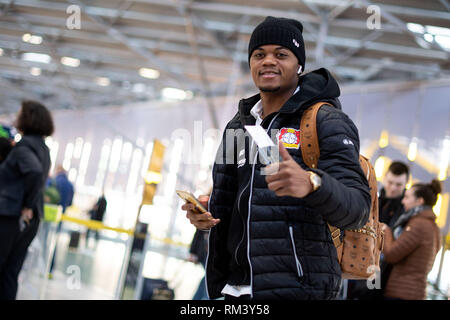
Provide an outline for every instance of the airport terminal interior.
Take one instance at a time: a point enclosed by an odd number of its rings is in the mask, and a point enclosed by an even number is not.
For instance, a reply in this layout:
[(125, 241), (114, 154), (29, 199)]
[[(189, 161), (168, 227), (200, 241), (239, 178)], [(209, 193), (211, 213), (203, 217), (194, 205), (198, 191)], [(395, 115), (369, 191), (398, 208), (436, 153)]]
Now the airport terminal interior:
[[(406, 188), (416, 183), (439, 179), (443, 188), (433, 209), (440, 232), (441, 248), (427, 277), (427, 300), (448, 300), (450, 292), (450, 185), (448, 177), (450, 150), (450, 3), (446, 0), (178, 0), (0, 0), (0, 125), (9, 128), (16, 143), (22, 138), (12, 125), (24, 99), (38, 101), (52, 111), (55, 133), (45, 139), (51, 157), (50, 178), (64, 171), (74, 188), (73, 201), (63, 213), (62, 206), (47, 200), (37, 235), (31, 243), (18, 279), (17, 300), (87, 300), (194, 299), (205, 274), (204, 268), (189, 252), (196, 229), (181, 208), (184, 202), (175, 190), (189, 191), (197, 197), (210, 193), (212, 186), (212, 168), (225, 126), (237, 112), (239, 100), (257, 94), (249, 68), (248, 43), (254, 28), (268, 16), (296, 19), (302, 23), (306, 58), (304, 74), (320, 68), (327, 68), (340, 85), (342, 109), (357, 126), (360, 139), (360, 153), (371, 160), (380, 189), (390, 163), (400, 160), (408, 165), (411, 173)], [(103, 198), (106, 208), (100, 221), (92, 218), (92, 211)]]

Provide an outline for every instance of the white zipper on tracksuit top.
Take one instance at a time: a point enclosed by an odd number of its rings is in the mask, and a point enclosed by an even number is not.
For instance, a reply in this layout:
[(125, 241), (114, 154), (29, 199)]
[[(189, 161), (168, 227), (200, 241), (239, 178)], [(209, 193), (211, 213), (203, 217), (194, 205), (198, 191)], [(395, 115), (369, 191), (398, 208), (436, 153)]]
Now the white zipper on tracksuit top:
[[(250, 256), (250, 232), (249, 227), (251, 211), (251, 207), (252, 189), (254, 176), (255, 166), (257, 162), (257, 158), (259, 151), (260, 150), (257, 150), (253, 164), (252, 169), (252, 174), (250, 182), (250, 192), (248, 206), (248, 210), (247, 231), (247, 256), (249, 264), (250, 270), (250, 278), (251, 296), (253, 299), (253, 274)], [(279, 113), (274, 116), (274, 117), (271, 121), (266, 132), (270, 132), (271, 126), (275, 119), (278, 117)]]

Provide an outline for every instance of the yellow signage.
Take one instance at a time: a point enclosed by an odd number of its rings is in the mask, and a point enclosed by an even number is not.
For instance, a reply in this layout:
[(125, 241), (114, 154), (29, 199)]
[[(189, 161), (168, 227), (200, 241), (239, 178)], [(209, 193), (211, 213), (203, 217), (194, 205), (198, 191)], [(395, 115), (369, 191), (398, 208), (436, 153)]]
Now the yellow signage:
[(144, 184), (144, 190), (143, 194), (142, 203), (144, 205), (149, 205), (153, 204), (153, 198), (156, 192), (156, 185), (152, 184)]
[(155, 140), (153, 146), (153, 148), (152, 153), (147, 171), (156, 172), (160, 173), (162, 170), (165, 147), (162, 143), (157, 140)]
[(162, 177), (161, 173), (163, 166), (163, 162), (165, 147), (159, 140), (154, 140), (153, 148), (149, 163), (147, 172), (146, 174), (144, 188), (142, 201), (142, 205), (149, 205), (153, 204), (153, 198), (156, 192), (156, 185), (162, 181)]

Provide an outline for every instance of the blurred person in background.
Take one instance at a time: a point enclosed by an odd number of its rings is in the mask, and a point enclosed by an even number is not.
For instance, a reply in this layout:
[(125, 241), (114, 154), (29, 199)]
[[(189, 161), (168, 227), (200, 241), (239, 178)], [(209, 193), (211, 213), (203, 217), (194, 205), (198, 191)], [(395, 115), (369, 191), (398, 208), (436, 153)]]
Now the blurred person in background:
[(379, 216), (380, 222), (387, 224), (391, 228), (402, 214), (404, 211), (402, 201), (405, 191), (406, 185), (409, 179), (409, 168), (405, 163), (398, 161), (393, 161), (390, 166), (383, 180), (383, 185), (379, 195)]
[(11, 126), (0, 124), (0, 137), (6, 138), (10, 141), (13, 146), (15, 145), (15, 137), (17, 133), (17, 130), (12, 126)]
[(38, 102), (32, 101), (24, 101), (18, 114), (15, 126), (23, 137), (14, 147), (6, 159), (0, 166), (0, 299), (12, 300), (16, 298), (18, 286), (18, 277), (27, 253), (28, 248), (37, 232), (40, 220), (43, 216), (44, 208), (43, 194), (50, 167), (50, 157), (49, 150), (45, 143), (44, 138), (51, 135), (54, 130), (54, 126), (51, 114), (47, 108)]
[[(56, 175), (53, 179), (49, 179), (49, 184), (54, 186), (57, 190), (59, 195), (59, 199), (58, 203), (62, 208), (62, 213), (64, 214), (67, 208), (72, 204), (74, 193), (74, 189), (73, 185), (69, 180), (66, 171), (60, 164), (56, 169)], [(56, 255), (56, 247), (55, 247), (49, 271), (49, 278), (53, 277), (52, 275), (55, 263)], [(59, 221), (56, 233), (58, 233), (61, 231), (62, 221)]]
[[(101, 195), (99, 198), (96, 203), (90, 211), (89, 210), (90, 219), (97, 221), (103, 222), (104, 215), (106, 211), (107, 205), (107, 201), (105, 197), (104, 193), (103, 191)], [(91, 232), (95, 231), (95, 238), (97, 242), (99, 239), (99, 231), (88, 228), (86, 235), (86, 246)]]
[(53, 180), (56, 187), (60, 195), (60, 199), (59, 204), (62, 208), (62, 213), (65, 213), (67, 208), (72, 204), (74, 193), (74, 187), (72, 183), (68, 180), (67, 174), (64, 168), (60, 164), (56, 170), (56, 175)]
[(0, 163), (4, 161), (11, 150), (12, 148), (15, 144), (14, 138), (15, 132), (14, 128), (8, 127), (10, 126), (0, 125)]
[(388, 225), (383, 225), (383, 230), (385, 233), (385, 240), (383, 250), (384, 259), (389, 263), (394, 265), (388, 279), (384, 295), (387, 300), (424, 300), (426, 297), (427, 275), (431, 271), (436, 255), (440, 249), (440, 231), (435, 221), (436, 217), (431, 208), (436, 204), (438, 195), (442, 190), (440, 182), (434, 179), (430, 184), (419, 183), (414, 185), (406, 191), (402, 203), (406, 212), (396, 221), (392, 229)]
[[(383, 185), (379, 193), (379, 221), (386, 224), (391, 228), (404, 212), (402, 201), (405, 191), (406, 185), (409, 179), (409, 167), (404, 163), (400, 161), (393, 161), (390, 165), (383, 179)], [(348, 286), (346, 299), (351, 300), (382, 300), (384, 297), (384, 291), (387, 280), (392, 269), (392, 266), (381, 258), (380, 261), (380, 273), (381, 279), (380, 284), (380, 288), (376, 288), (368, 289), (366, 280), (348, 280)]]

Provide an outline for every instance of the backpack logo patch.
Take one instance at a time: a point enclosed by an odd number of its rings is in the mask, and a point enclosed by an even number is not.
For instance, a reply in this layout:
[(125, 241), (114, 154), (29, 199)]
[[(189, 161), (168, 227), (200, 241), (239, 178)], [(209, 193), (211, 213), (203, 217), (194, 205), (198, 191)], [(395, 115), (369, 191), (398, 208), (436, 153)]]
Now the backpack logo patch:
[(299, 149), (300, 145), (300, 130), (298, 130), (291, 128), (281, 128), (278, 134), (278, 141), (283, 143), (284, 147), (288, 149)]

